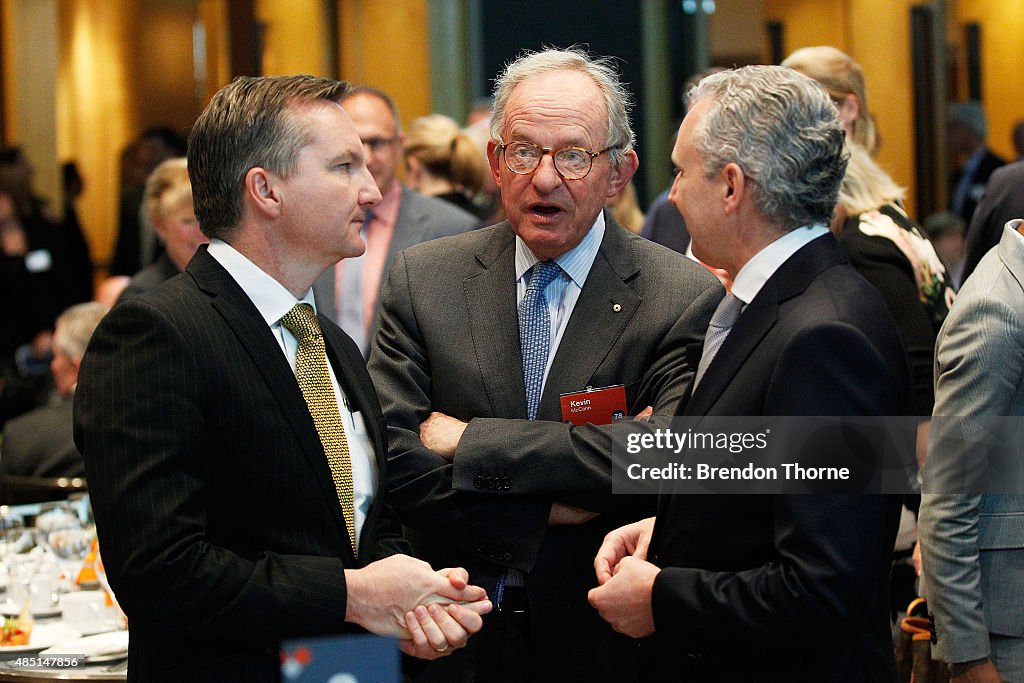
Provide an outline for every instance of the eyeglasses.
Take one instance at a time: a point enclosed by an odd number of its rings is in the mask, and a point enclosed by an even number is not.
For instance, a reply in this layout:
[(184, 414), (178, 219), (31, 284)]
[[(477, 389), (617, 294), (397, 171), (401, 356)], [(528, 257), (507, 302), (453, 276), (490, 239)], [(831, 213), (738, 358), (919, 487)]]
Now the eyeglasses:
[(394, 143), (398, 140), (398, 136), (394, 136), (389, 138), (377, 137), (369, 138), (362, 140), (362, 144), (369, 147), (373, 152), (377, 152)]
[(545, 155), (552, 156), (555, 169), (564, 180), (578, 180), (587, 176), (592, 168), (593, 160), (614, 148), (609, 147), (597, 152), (592, 152), (582, 148), (569, 146), (557, 149), (543, 148), (528, 142), (515, 142), (500, 145), (508, 170), (523, 176), (532, 173), (538, 166)]

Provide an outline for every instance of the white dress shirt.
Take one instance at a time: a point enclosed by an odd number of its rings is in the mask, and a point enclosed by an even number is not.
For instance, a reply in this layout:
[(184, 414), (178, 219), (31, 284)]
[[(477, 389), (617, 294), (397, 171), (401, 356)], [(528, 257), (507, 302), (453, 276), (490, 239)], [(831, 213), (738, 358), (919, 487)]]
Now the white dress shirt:
[[(298, 341), (279, 321), (298, 303), (308, 303), (316, 309), (312, 288), (299, 301), (281, 284), (224, 241), (212, 239), (207, 252), (223, 266), (257, 308), (279, 344), (291, 368), (295, 371)], [(354, 411), (341, 388), (328, 355), (328, 368), (348, 443), (353, 476), (355, 529), (357, 548), (363, 525), (376, 489), (377, 473), (374, 448), (367, 432), (360, 412)]]

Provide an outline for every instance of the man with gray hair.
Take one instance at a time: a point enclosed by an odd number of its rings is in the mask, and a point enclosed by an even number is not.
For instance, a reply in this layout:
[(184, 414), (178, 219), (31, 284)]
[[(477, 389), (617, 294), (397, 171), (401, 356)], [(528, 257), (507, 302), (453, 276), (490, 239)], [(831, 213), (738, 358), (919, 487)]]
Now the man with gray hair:
[[(899, 334), (878, 291), (854, 270), (828, 228), (846, 165), (843, 131), (827, 93), (811, 79), (783, 67), (757, 66), (719, 73), (703, 79), (690, 96), (693, 105), (683, 122), (671, 157), (678, 171), (670, 195), (687, 220), (696, 257), (728, 272), (735, 282), (712, 319), (693, 389), (679, 413), (683, 416), (882, 416), (911, 414), (910, 370)], [(591, 592), (590, 601), (616, 630), (644, 640), (643, 679), (655, 681), (887, 681), (895, 679), (887, 591), (889, 566), (900, 513), (899, 496), (861, 495), (673, 495), (671, 485), (662, 489), (657, 516), (609, 533), (594, 562), (600, 587)], [(821, 447), (823, 454), (842, 458), (843, 444), (828, 442)]]
[(497, 82), (488, 159), (509, 220), (494, 226), (410, 248), (397, 257), (383, 295), (381, 322), (369, 364), (389, 426), (389, 491), (405, 523), (419, 533), (416, 548), (424, 559), (465, 565), (493, 597), (496, 607), (465, 652), (429, 665), (424, 680), (619, 680), (616, 669), (636, 664), (612, 645), (617, 637), (586, 604), (586, 592), (593, 585), (592, 556), (607, 530), (654, 512), (648, 497), (611, 495), (611, 426), (565, 424), (571, 413), (559, 405), (562, 394), (598, 389), (587, 397), (603, 396), (624, 415), (651, 409), (671, 415), (693, 376), (685, 347), (700, 340), (723, 289), (706, 270), (682, 256), (628, 233), (603, 210), (606, 200), (624, 188), (639, 165), (628, 117), (629, 99), (611, 63), (576, 50), (551, 50), (524, 55), (509, 65)]
[(78, 380), (79, 366), (93, 332), (108, 310), (106, 306), (91, 301), (70, 307), (57, 318), (51, 342), (53, 357), (50, 363), (51, 372), (54, 382), (54, 395), (49, 403), (10, 421), (3, 428), (3, 454), (0, 464), (4, 475), (14, 475), (38, 477), (80, 477), (85, 475), (84, 460), (73, 442), (72, 425), (73, 396)]

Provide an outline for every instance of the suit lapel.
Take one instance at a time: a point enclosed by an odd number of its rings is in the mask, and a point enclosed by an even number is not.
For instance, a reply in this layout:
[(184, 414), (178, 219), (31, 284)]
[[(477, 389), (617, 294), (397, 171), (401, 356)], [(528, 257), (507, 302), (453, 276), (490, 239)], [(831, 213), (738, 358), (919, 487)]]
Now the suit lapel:
[(422, 205), (417, 202), (409, 189), (402, 185), (400, 203), (391, 240), (388, 249), (378, 293), (378, 300), (381, 295), (395, 257), (399, 253), (409, 247), (417, 245), (423, 241), (423, 234), (426, 223), (426, 215)]
[(526, 401), (519, 336), (514, 259), (514, 235), (508, 222), (495, 226), (492, 237), (476, 256), (481, 269), (463, 281), (463, 288), (473, 345), (492, 415), (526, 418)]
[(604, 237), (587, 279), (568, 321), (546, 381), (538, 413), (540, 419), (561, 420), (560, 393), (584, 390), (636, 312), (642, 301), (628, 283), (640, 270), (625, 230), (620, 227), (606, 214), (606, 229)]
[(1016, 280), (1020, 283), (1024, 283), (1024, 253), (1020, 248), (1018, 235), (1006, 234), (1010, 231), (1017, 232), (1012, 228), (1008, 228), (1004, 226), (997, 249), (1000, 258), (1004, 264)]
[(214, 258), (208, 254), (204, 245), (187, 267), (187, 271), (194, 279), (200, 289), (210, 295), (212, 305), (224, 319), (263, 377), (269, 391), (275, 398), (309, 465), (315, 473), (322, 493), (332, 503), (330, 507), (341, 532), (347, 537), (347, 530), (329, 467), (311, 416), (294, 374), (273, 335), (253, 303), (235, 281)]

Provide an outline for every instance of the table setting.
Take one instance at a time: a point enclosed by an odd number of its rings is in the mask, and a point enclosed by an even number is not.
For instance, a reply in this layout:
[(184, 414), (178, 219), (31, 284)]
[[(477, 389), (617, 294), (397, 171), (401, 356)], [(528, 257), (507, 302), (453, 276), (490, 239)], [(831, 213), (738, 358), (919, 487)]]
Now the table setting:
[(110, 592), (100, 558), (86, 500), (78, 505), (66, 502), (43, 504), (29, 510), (0, 506), (0, 677), (0, 681), (60, 680), (65, 681), (126, 680), (128, 641), (127, 621)]

